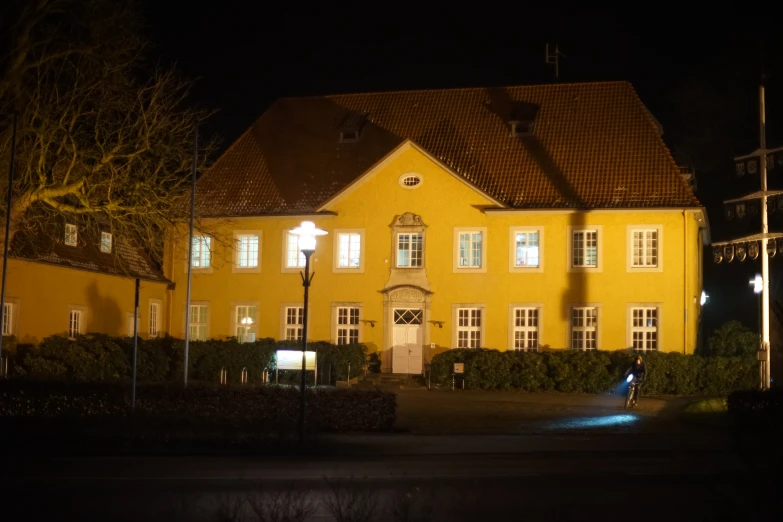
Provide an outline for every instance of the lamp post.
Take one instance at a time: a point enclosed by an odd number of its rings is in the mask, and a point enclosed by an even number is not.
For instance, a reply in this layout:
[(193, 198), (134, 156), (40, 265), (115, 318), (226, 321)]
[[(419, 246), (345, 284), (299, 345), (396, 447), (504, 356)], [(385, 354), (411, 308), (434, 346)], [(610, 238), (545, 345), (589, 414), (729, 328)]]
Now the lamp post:
[(300, 250), (305, 257), (305, 269), (304, 273), (300, 273), (304, 289), (303, 318), (302, 351), (302, 363), (301, 390), (299, 420), (299, 437), (300, 443), (304, 443), (305, 431), (305, 416), (306, 402), (305, 398), (306, 380), (306, 360), (308, 321), (308, 311), (309, 289), (314, 273), (310, 275), (310, 258), (316, 249), (316, 236), (328, 234), (326, 231), (316, 228), (314, 223), (310, 221), (303, 221), (300, 226), (291, 230), (291, 233), (298, 236), (298, 245)]

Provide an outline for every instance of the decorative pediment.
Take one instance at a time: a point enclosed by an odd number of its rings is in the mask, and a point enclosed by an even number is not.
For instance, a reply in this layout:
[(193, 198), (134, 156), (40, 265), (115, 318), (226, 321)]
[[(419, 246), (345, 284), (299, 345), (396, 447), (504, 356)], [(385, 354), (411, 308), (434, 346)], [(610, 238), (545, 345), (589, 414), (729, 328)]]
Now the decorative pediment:
[(396, 302), (425, 302), (426, 296), (424, 292), (416, 288), (410, 287), (403, 287), (392, 290), (388, 293), (389, 301)]
[(426, 227), (419, 215), (410, 212), (406, 212), (398, 216), (397, 216), (392, 224), (393, 227), (402, 227), (400, 226), (409, 227), (415, 226), (418, 227)]

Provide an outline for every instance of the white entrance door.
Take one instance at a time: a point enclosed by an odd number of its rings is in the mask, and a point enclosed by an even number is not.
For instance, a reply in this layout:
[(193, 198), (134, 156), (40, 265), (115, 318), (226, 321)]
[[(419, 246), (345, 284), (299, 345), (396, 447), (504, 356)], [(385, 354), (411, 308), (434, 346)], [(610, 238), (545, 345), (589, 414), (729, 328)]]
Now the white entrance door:
[(423, 309), (394, 309), (393, 343), (392, 350), (393, 359), (392, 366), (393, 373), (418, 374), (422, 373), (422, 354), (423, 332), (422, 328), (423, 316)]

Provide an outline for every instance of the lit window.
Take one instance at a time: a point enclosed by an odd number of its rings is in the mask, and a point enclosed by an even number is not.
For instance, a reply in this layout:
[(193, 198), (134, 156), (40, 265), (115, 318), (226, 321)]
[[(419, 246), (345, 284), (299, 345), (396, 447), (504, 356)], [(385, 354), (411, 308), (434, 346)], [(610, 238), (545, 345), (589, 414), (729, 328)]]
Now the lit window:
[(521, 231), (515, 233), (515, 262), (514, 266), (518, 268), (529, 267), (539, 267), (539, 232), (535, 231)]
[(104, 253), (111, 253), (112, 249), (112, 234), (107, 232), (101, 232), (101, 236), (100, 251)]
[(634, 350), (645, 351), (655, 351), (658, 347), (657, 341), (658, 337), (658, 310), (654, 307), (631, 308), (632, 320), (632, 325), (631, 329), (632, 335), (632, 346)]
[(206, 341), (207, 337), (208, 319), (208, 305), (190, 305), (189, 330), (189, 336), (191, 340), (202, 341)]
[(236, 236), (237, 250), (237, 266), (240, 268), (258, 268), (259, 248), (259, 239), (258, 235), (244, 234)]
[(301, 251), (299, 247), (299, 235), (289, 233), (287, 236), (287, 246), (286, 267), (291, 268), (304, 267), (306, 262), (305, 256)]
[(658, 263), (658, 232), (655, 228), (648, 230), (633, 230), (632, 263), (632, 267), (657, 267)]
[(537, 351), (538, 347), (539, 327), (539, 311), (535, 308), (514, 308), (514, 350)]
[(338, 233), (338, 240), (339, 247), (338, 258), (338, 268), (359, 268), (361, 264), (361, 235), (358, 233)]
[(482, 263), (482, 233), (477, 231), (463, 232), (459, 233), (459, 266), (462, 268), (480, 268)]
[(64, 241), (65, 245), (72, 246), (77, 246), (78, 234), (78, 226), (71, 224), (65, 224), (65, 234)]
[(359, 307), (337, 307), (337, 345), (354, 344), (359, 342)]
[(193, 236), (191, 264), (193, 268), (207, 268), (210, 266), (211, 258), (211, 237), (207, 236)]
[(593, 350), (597, 348), (597, 308), (591, 307), (579, 307), (572, 309), (572, 324), (571, 333), (572, 349), (581, 350)]
[(236, 311), (235, 315), (236, 321), (236, 329), (235, 333), (237, 338), (240, 343), (250, 342), (254, 342), (256, 337), (256, 321), (257, 308), (254, 306), (235, 306)]
[(582, 230), (573, 232), (573, 253), (572, 265), (575, 267), (597, 267), (597, 240), (598, 234), (596, 230)]
[(13, 328), (14, 310), (13, 303), (4, 303), (2, 317), (2, 336), (9, 336), (14, 334)]
[(301, 341), (303, 338), (303, 315), (304, 307), (286, 307), (285, 310), (286, 315), (285, 330), (285, 339), (291, 341)]
[(160, 304), (156, 302), (151, 302), (149, 305), (149, 323), (148, 334), (149, 338), (156, 338), (159, 332), (160, 310)]
[(82, 322), (82, 310), (70, 310), (69, 317), (69, 324), (68, 335), (69, 339), (74, 339), (81, 334)]
[(421, 267), (423, 262), (422, 256), (423, 248), (423, 235), (419, 233), (404, 234), (398, 234), (397, 263), (397, 267), (404, 268), (414, 268)]
[(459, 308), (457, 311), (457, 348), (479, 348), (481, 345), (481, 315), (482, 310), (479, 308)]

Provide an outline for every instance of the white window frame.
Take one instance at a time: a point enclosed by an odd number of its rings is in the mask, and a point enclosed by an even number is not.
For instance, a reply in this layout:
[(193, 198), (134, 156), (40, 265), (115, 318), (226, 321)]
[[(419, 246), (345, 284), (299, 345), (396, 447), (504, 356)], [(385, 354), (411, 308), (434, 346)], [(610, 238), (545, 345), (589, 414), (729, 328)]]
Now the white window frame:
[[(230, 305), (230, 337), (236, 337), (241, 342), (252, 342), (259, 338), (259, 302), (245, 301), (232, 301)], [(238, 320), (238, 313), (240, 308), (255, 308), (255, 310), (248, 310), (245, 316), (251, 319), (253, 328), (255, 328), (253, 340), (242, 339), (237, 329), (241, 326)]]
[(87, 307), (78, 305), (69, 305), (68, 310), (69, 311), (68, 318), (68, 322), (67, 335), (68, 339), (74, 340), (76, 337), (73, 332), (71, 323), (73, 314), (78, 314), (78, 321), (76, 334), (81, 335), (85, 334), (85, 328), (88, 310)]
[[(627, 303), (626, 322), (626, 345), (634, 351), (646, 352), (651, 351), (662, 351), (663, 331), (663, 303), (657, 302), (649, 303)], [(634, 347), (633, 334), (638, 331), (645, 333), (655, 331), (656, 335), (656, 348), (652, 350), (636, 350)], [(634, 310), (655, 310), (657, 323), (655, 327), (649, 327), (645, 326), (639, 327), (634, 327)]]
[[(333, 267), (333, 273), (363, 273), (365, 269), (365, 229), (335, 229), (333, 232), (333, 250), (334, 252)], [(341, 236), (346, 235), (359, 235), (359, 266), (340, 266), (341, 248)]]
[[(100, 251), (103, 253), (111, 253), (113, 245), (113, 235), (109, 232), (101, 231)], [(108, 249), (104, 248), (108, 246)]]
[[(543, 303), (509, 303), (508, 344), (508, 350), (527, 351), (540, 351), (542, 343), (541, 337), (543, 321)], [(534, 348), (516, 348), (516, 331), (528, 331), (534, 329), (536, 332), (537, 346)], [(516, 327), (516, 311), (521, 309), (528, 310), (535, 310), (537, 314), (537, 325), (533, 327), (528, 326)], [(527, 337), (524, 344), (527, 346)]]
[[(487, 273), (487, 262), (488, 240), (487, 227), (454, 227), (453, 250), (453, 271), (463, 273)], [(460, 266), (460, 235), (467, 233), (481, 233), (481, 266)]]
[[(509, 273), (540, 273), (544, 271), (544, 226), (527, 226), (523, 227), (513, 226), (509, 230)], [(538, 233), (538, 257), (539, 261), (537, 266), (516, 266), (516, 233)]]
[[(352, 302), (333, 302), (331, 305), (331, 338), (333, 343), (339, 345), (340, 334), (339, 330), (348, 330), (347, 334), (347, 340), (350, 341), (350, 330), (356, 330), (357, 342), (359, 343), (363, 342), (363, 332), (362, 323), (363, 317), (363, 304)], [(347, 318), (349, 322), (345, 324), (340, 324), (340, 309), (349, 309)], [(350, 310), (354, 309), (358, 310), (358, 319), (356, 324), (350, 324)]]
[[(419, 188), (423, 183), (424, 180), (422, 175), (418, 173), (412, 172), (408, 172), (399, 176), (398, 181), (399, 185), (403, 188), (407, 190), (411, 190)], [(407, 185), (404, 183), (407, 178), (415, 178), (419, 181), (413, 185)]]
[[(478, 347), (486, 343), (486, 326), (487, 320), (485, 303), (459, 303), (452, 305), (452, 347), (457, 348), (463, 348), (466, 346), (460, 346), (459, 339), (459, 333), (463, 331), (468, 332), (479, 332)], [(480, 312), (479, 319), (480, 324), (477, 326), (470, 325), (466, 326), (460, 326), (460, 310), (477, 310)], [(473, 344), (469, 333), (468, 337), (467, 348)], [(471, 314), (469, 318), (471, 324), (473, 318)]]
[[(192, 252), (193, 256), (189, 259), (185, 265), (185, 272), (187, 272), (187, 263), (191, 263), (192, 272), (212, 272), (212, 255), (214, 251), (214, 247), (212, 237), (206, 234), (194, 233), (193, 240), (193, 247)], [(199, 264), (197, 265), (193, 265), (193, 257), (198, 254)], [(196, 244), (198, 240), (199, 250), (200, 251), (196, 252)], [(205, 241), (207, 243), (205, 251), (203, 247)]]
[[(233, 250), (232, 273), (260, 273), (262, 264), (262, 230), (233, 230), (233, 236), (234, 246)], [(257, 249), (255, 262), (255, 266), (239, 266), (242, 260), (241, 243), (242, 238), (250, 238), (255, 236), (257, 240)]]
[[(279, 324), (279, 335), (278, 339), (282, 341), (287, 340), (292, 341), (291, 339), (287, 339), (287, 334), (289, 329), (293, 329), (297, 328), (293, 325), (288, 324), (287, 320), (288, 316), (288, 309), (292, 308), (301, 309), (304, 314), (304, 304), (301, 302), (283, 302), (280, 306), (280, 311), (279, 315), (280, 319)], [(307, 332), (309, 333), (311, 329), (310, 325), (308, 324)], [(304, 333), (303, 324), (301, 324), (303, 334)], [(311, 319), (310, 315), (307, 319)]]
[[(204, 335), (202, 339), (198, 334), (194, 336), (191, 331), (189, 338), (190, 340), (199, 341), (205, 341), (209, 339), (210, 331), (210, 307), (208, 302), (199, 301), (197, 302), (191, 302), (188, 313), (190, 316), (189, 328), (192, 330), (195, 326), (197, 333), (199, 328), (204, 328)], [(192, 312), (194, 308), (198, 309), (196, 318), (200, 319), (198, 310), (205, 309), (206, 318), (205, 322), (197, 321), (194, 322)]]
[[(134, 331), (133, 312), (126, 312), (126, 333), (127, 337), (134, 337)], [(139, 330), (141, 330), (140, 314), (137, 314)]]
[(78, 226), (74, 224), (67, 223), (65, 224), (64, 243), (65, 245), (75, 247), (78, 245)]
[[(600, 304), (592, 303), (580, 303), (569, 306), (569, 314), (567, 322), (568, 334), (568, 345), (569, 349), (574, 350), (586, 351), (591, 350), (601, 350), (602, 308)], [(590, 309), (595, 309), (595, 321), (596, 323), (594, 327), (588, 326), (573, 326), (574, 311), (579, 309), (585, 310)], [(585, 349), (585, 335), (582, 339), (581, 347), (574, 347), (574, 331), (583, 331), (581, 332), (591, 331), (595, 331), (595, 348)]]
[[(16, 335), (18, 330), (19, 314), (20, 308), (18, 299), (6, 297), (3, 310), (1, 311), (3, 316), (0, 316), (0, 335), (7, 337)], [(8, 312), (9, 321), (6, 321), (6, 309)]]
[(150, 298), (148, 305), (148, 322), (147, 335), (149, 339), (153, 339), (159, 337), (163, 331), (162, 324), (162, 300)]
[[(647, 273), (663, 271), (663, 226), (660, 224), (636, 224), (627, 226), (626, 243), (627, 258), (626, 263), (627, 272)], [(657, 265), (634, 265), (634, 232), (642, 232), (653, 231), (657, 232)]]
[[(586, 225), (584, 226), (571, 226), (567, 227), (567, 262), (568, 272), (602, 272), (603, 266), (603, 225)], [(577, 232), (596, 232), (596, 266), (578, 266), (574, 265), (574, 234)]]
[[(424, 268), (424, 232), (409, 232), (403, 231), (395, 233), (394, 263), (394, 267), (405, 270), (414, 269), (420, 269)], [(400, 248), (400, 236), (408, 236), (407, 244), (409, 248), (407, 251), (409, 254), (408, 258), (409, 262), (413, 260), (413, 256), (411, 254), (415, 251), (411, 248), (415, 243), (411, 240), (413, 236), (417, 236), (422, 239), (419, 243), (421, 247), (419, 261), (419, 265), (411, 265), (413, 264), (403, 265), (399, 264), (399, 255), (402, 250)]]
[[(294, 234), (291, 234), (289, 229), (284, 229), (282, 232), (282, 242), (281, 271), (284, 273), (299, 273), (305, 266), (305, 256), (298, 247), (298, 236)], [(289, 239), (296, 242), (297, 250), (298, 254), (297, 259), (298, 262), (296, 266), (288, 266), (289, 248), (290, 244)], [(316, 250), (318, 247), (318, 242), (316, 245)], [(311, 264), (313, 260), (311, 257)]]

